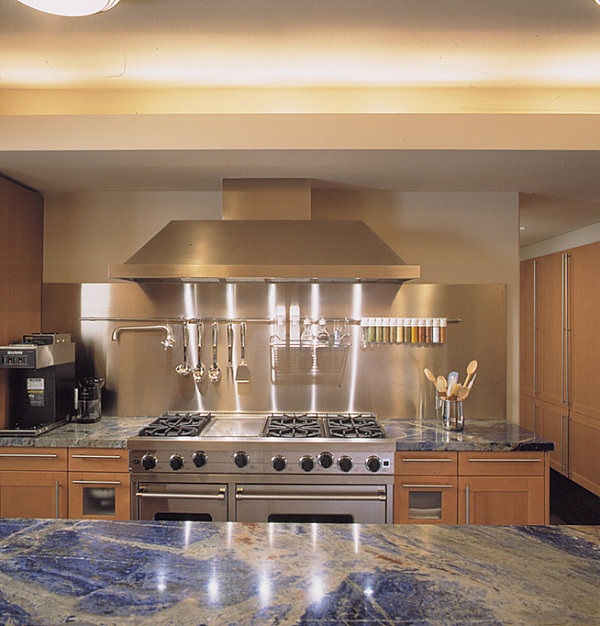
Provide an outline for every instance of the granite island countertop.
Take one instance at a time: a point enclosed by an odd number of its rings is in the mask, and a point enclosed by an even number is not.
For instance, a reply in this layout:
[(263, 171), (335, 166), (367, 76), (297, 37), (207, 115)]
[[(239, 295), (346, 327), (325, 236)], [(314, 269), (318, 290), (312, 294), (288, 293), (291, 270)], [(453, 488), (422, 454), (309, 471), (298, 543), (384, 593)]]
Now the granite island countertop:
[(0, 622), (20, 625), (73, 623), (91, 625), (152, 624), (273, 625), (394, 624), (445, 625), (600, 624), (600, 527), (545, 527), (265, 524), (166, 522), (123, 522), (4, 519), (0, 521)]
[[(429, 419), (380, 419), (389, 436), (395, 440), (397, 450), (409, 450), (432, 451), (436, 450), (493, 451), (549, 451), (554, 449), (553, 442), (504, 420), (467, 420), (463, 432), (453, 432), (444, 430), (439, 420)], [(126, 448), (127, 439), (138, 434), (139, 430), (155, 419), (154, 417), (118, 417), (104, 416), (99, 422), (90, 424), (69, 423), (37, 437), (0, 437), (0, 446), (95, 448)]]

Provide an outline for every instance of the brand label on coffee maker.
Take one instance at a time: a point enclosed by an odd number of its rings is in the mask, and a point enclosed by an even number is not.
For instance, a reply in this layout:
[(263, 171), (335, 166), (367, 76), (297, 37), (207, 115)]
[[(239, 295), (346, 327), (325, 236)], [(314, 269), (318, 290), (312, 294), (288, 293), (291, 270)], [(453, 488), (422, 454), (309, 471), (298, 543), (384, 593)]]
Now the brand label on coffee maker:
[(33, 407), (43, 407), (45, 403), (44, 402), (44, 378), (27, 378), (27, 392), (29, 405)]

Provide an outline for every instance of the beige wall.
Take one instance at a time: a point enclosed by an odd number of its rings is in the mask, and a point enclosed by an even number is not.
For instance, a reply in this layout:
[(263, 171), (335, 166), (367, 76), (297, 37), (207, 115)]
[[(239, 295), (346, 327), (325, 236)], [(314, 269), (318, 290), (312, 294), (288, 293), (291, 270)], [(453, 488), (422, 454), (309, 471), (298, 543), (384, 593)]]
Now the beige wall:
[[(502, 283), (508, 285), (507, 406), (508, 419), (515, 419), (518, 414), (518, 317), (519, 302), (518, 194), (513, 192), (397, 192), (360, 190), (313, 190), (313, 218), (318, 219), (361, 219), (371, 226), (408, 264), (421, 264), (421, 282), (440, 283)], [(45, 198), (44, 282), (107, 282), (107, 264), (123, 262), (171, 219), (219, 219), (221, 215), (220, 194), (215, 192), (96, 192), (92, 193), (48, 193)]]
[(107, 264), (124, 262), (143, 244), (171, 220), (182, 219), (221, 219), (221, 198), (218, 192), (88, 192), (84, 193), (45, 193), (44, 235), (44, 282), (57, 283), (107, 282)]

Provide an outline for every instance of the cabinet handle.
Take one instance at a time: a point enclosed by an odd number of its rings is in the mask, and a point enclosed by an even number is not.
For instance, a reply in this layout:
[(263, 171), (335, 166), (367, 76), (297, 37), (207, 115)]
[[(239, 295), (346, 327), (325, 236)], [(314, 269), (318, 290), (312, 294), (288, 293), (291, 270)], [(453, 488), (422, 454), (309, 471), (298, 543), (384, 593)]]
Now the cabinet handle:
[(404, 458), (403, 457), (402, 462), (452, 462), (453, 459), (443, 458)]
[(469, 518), (469, 487), (467, 484), (466, 489), (466, 516), (465, 520), (467, 525), (470, 523)]
[(564, 324), (565, 357), (565, 403), (568, 407), (570, 403), (569, 392), (569, 317), (569, 255), (565, 253), (564, 257), (565, 269), (565, 291), (564, 296), (565, 300), (564, 311), (565, 309)]
[(58, 457), (58, 454), (31, 454), (9, 453), (0, 453), (0, 457), (23, 458), (54, 458)]
[(402, 484), (403, 489), (404, 488), (453, 488), (454, 486), (455, 485), (443, 484)]
[(223, 488), (219, 490), (219, 494), (181, 494), (164, 492), (166, 493), (150, 493), (139, 491), (135, 494), (137, 498), (149, 498), (172, 499), (172, 498), (185, 499), (220, 500), (225, 500), (225, 489)]
[[(533, 262), (533, 386), (534, 396), (537, 395), (537, 373), (536, 369), (537, 351), (537, 339), (536, 335), (537, 315), (537, 298), (536, 294), (537, 290), (536, 280), (537, 270), (537, 262), (535, 259)], [(535, 423), (535, 415), (534, 417), (534, 425)], [(534, 410), (535, 412), (535, 405)], [(534, 431), (535, 433), (535, 426)]]
[(73, 480), (72, 483), (75, 484), (91, 484), (96, 485), (101, 484), (120, 485), (122, 481), (99, 481), (91, 480), (87, 481), (83, 480)]
[(490, 458), (468, 458), (468, 462), (512, 462), (510, 463), (519, 462), (541, 462), (541, 459), (537, 458), (519, 458), (515, 459), (507, 458), (494, 459)]
[[(565, 405), (565, 384), (564, 373), (565, 351), (564, 327), (565, 323), (565, 256), (564, 252), (561, 256), (561, 328), (561, 384), (561, 405)], [(561, 467), (562, 465), (562, 458), (561, 460)]]
[(55, 480), (55, 518), (58, 519), (59, 515), (59, 482)]
[(73, 453), (72, 458), (89, 459), (120, 459), (123, 458), (119, 455), (98, 455), (74, 454)]

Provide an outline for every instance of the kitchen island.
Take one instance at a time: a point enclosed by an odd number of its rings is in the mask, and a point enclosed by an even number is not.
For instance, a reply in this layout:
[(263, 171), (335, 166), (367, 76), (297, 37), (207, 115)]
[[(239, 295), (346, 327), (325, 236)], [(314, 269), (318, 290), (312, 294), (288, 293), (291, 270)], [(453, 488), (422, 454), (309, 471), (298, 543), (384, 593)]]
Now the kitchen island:
[(539, 527), (437, 526), (201, 523), (181, 522), (122, 522), (0, 519), (0, 622), (14, 624), (219, 624), (506, 624), (600, 624), (600, 527)]

